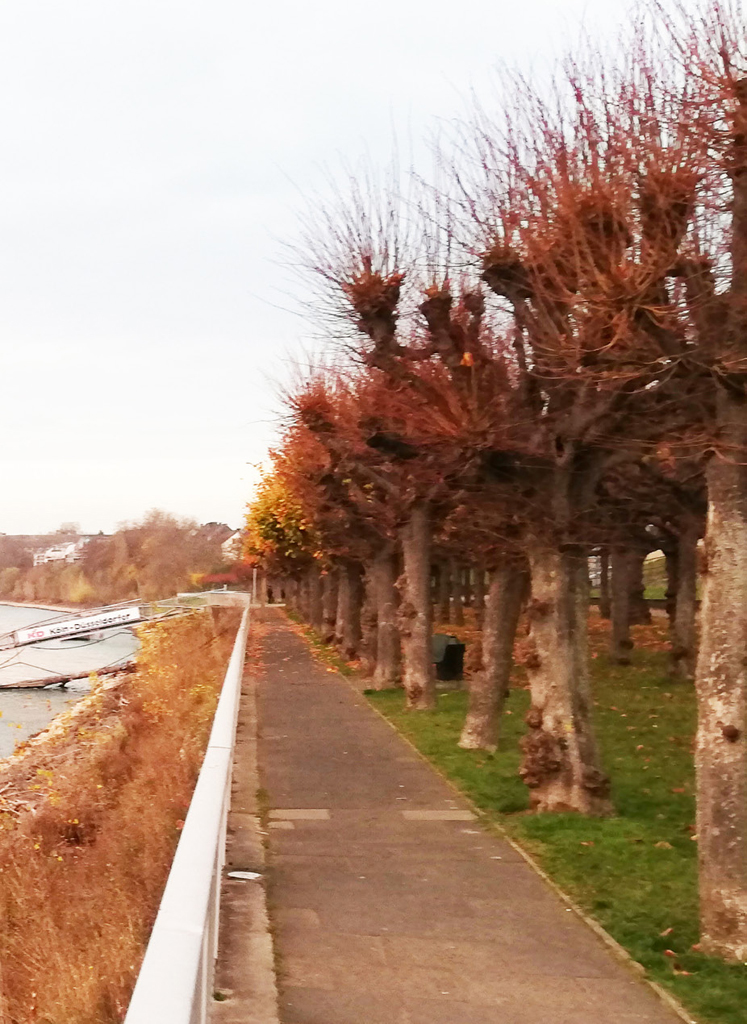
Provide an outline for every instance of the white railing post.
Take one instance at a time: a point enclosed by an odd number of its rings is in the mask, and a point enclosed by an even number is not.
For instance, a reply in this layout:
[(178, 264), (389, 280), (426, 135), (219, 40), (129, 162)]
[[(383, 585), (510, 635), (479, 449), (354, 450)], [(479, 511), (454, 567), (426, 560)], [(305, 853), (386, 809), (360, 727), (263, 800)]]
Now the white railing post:
[(124, 1024), (207, 1024), (218, 939), (221, 879), (224, 864), (227, 818), (230, 801), (232, 767), (250, 612), (246, 606), (228, 666), (203, 762), (159, 909)]

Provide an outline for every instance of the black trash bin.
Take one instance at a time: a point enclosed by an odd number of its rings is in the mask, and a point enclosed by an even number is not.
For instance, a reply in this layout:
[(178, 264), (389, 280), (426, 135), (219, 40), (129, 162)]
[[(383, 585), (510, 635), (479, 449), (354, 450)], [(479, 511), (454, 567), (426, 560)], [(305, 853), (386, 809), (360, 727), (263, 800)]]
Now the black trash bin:
[(463, 675), (465, 644), (453, 635), (439, 634), (434, 634), (432, 638), (432, 655), (437, 679), (442, 681), (461, 680)]

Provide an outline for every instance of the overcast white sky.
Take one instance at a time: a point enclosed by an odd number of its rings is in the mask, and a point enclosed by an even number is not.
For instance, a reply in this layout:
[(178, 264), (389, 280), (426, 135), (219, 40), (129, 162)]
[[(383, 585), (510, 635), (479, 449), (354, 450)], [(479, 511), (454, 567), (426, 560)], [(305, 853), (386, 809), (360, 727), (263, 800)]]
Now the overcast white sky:
[(287, 378), (289, 359), (302, 359), (309, 331), (293, 309), (295, 280), (283, 263), (282, 241), (292, 241), (305, 193), (324, 190), (325, 168), (367, 159), (386, 164), (394, 134), (416, 153), (438, 118), (451, 118), (466, 108), (471, 87), (484, 96), (498, 61), (539, 68), (577, 37), (581, 26), (610, 39), (630, 8), (626, 0), (315, 0), (177, 0), (6, 0), (0, 6), (0, 334), (3, 358), (0, 418), (0, 532), (43, 532), (74, 519), (87, 531), (107, 530), (156, 506), (194, 518), (240, 524), (256, 465), (266, 453), (277, 412), (274, 382)]

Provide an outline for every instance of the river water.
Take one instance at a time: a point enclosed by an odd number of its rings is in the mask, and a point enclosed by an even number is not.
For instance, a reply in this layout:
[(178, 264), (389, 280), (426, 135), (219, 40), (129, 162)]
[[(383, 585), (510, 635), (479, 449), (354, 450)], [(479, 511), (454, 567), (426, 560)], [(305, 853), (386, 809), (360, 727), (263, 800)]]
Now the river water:
[[(72, 681), (63, 689), (59, 687), (40, 689), (3, 689), (4, 685), (52, 676), (94, 671), (130, 659), (140, 645), (131, 629), (116, 627), (96, 634), (91, 641), (77, 639), (65, 640), (56, 639), (9, 650), (0, 650), (0, 759), (12, 753), (17, 743), (40, 731), (58, 714), (88, 692), (88, 680)], [(37, 608), (0, 605), (0, 634), (35, 624), (55, 616), (55, 612)]]

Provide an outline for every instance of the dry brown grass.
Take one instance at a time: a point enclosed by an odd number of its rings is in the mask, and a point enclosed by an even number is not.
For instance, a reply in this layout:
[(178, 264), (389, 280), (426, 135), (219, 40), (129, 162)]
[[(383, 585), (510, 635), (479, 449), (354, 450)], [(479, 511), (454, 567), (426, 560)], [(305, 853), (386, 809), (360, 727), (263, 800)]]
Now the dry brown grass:
[(218, 616), (203, 612), (141, 628), (143, 643), (137, 671), (112, 686), (99, 685), (41, 742), (32, 743), (0, 770), (0, 1023), (7, 1024), (109, 1024), (123, 1019), (202, 758), (215, 705), (238, 622), (238, 612), (220, 609)]

